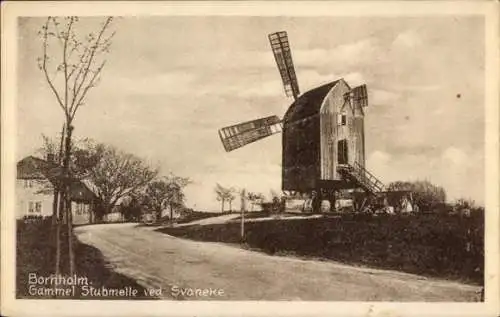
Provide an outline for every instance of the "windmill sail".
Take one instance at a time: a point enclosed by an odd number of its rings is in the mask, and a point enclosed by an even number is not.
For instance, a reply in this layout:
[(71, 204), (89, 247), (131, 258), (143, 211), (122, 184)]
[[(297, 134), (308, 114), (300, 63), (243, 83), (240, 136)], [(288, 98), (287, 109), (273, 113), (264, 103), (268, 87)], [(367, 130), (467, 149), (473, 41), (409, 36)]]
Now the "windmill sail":
[(289, 98), (293, 96), (295, 100), (299, 94), (299, 90), (297, 78), (295, 72), (289, 43), (287, 35), (285, 31), (273, 33), (268, 35), (272, 50), (284, 85), (285, 93)]
[(368, 98), (367, 89), (365, 84), (362, 85), (354, 88), (346, 94), (346, 99), (350, 99), (355, 107), (367, 107), (368, 105)]
[(218, 132), (224, 147), (227, 152), (234, 150), (248, 144), (259, 140), (282, 131), (281, 120), (276, 116), (262, 118), (222, 128)]

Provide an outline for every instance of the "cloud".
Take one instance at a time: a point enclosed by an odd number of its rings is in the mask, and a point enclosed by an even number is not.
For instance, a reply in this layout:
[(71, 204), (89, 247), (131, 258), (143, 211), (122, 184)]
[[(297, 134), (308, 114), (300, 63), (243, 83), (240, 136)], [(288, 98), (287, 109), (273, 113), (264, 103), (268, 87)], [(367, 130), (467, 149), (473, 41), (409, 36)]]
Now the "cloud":
[(375, 175), (386, 176), (390, 173), (391, 157), (388, 153), (381, 151), (374, 151), (368, 155), (366, 160), (366, 164), (370, 172), (374, 173)]
[(443, 150), (442, 158), (446, 164), (447, 163), (448, 163), (454, 166), (458, 166), (460, 167), (468, 163), (467, 157), (464, 151), (452, 146), (453, 147), (448, 147), (444, 152)]
[(355, 87), (366, 83), (366, 81), (364, 75), (359, 72), (352, 72), (341, 76), (345, 80), (347, 81), (350, 86), (350, 87), (354, 88)]
[(341, 77), (336, 74), (326, 74), (322, 73), (317, 69), (309, 69), (302, 71), (297, 74), (301, 93), (303, 93), (311, 89), (315, 88), (319, 86), (336, 80)]
[(423, 84), (421, 85), (395, 85), (391, 87), (395, 89), (395, 90), (404, 91), (424, 92), (436, 91), (442, 89), (442, 85), (433, 85)]
[(394, 40), (392, 44), (393, 48), (400, 49), (413, 49), (420, 45), (422, 41), (421, 40), (419, 36), (416, 32), (415, 30), (408, 30), (406, 31), (398, 34)]
[(154, 74), (142, 76), (127, 77), (123, 76), (118, 76), (115, 74), (109, 74), (108, 77), (113, 77), (112, 86), (109, 87), (122, 94), (125, 93), (146, 95), (151, 94), (185, 94), (190, 91), (198, 77), (195, 73), (191, 73), (178, 71), (171, 71), (158, 74)]
[(329, 49), (319, 49), (319, 48), (296, 50), (292, 50), (292, 56), (297, 66), (310, 66), (315, 67), (327, 65), (338, 68), (342, 68), (362, 63), (369, 60), (379, 52), (379, 48), (375, 39), (371, 38), (365, 38), (358, 41), (339, 45)]
[[(248, 98), (249, 97), (280, 97), (284, 96), (283, 84), (278, 71), (263, 73), (254, 72), (244, 76), (238, 77), (237, 80), (230, 74), (220, 73), (218, 78), (211, 80), (207, 79), (212, 75), (199, 70), (193, 70), (189, 71), (174, 71), (162, 74), (158, 74), (150, 76), (116, 77), (113, 83), (113, 88), (115, 92), (120, 94), (155, 95), (176, 95), (180, 96), (188, 94), (192, 96), (228, 96)], [(348, 81), (351, 86), (356, 86), (364, 82), (362, 73), (353, 72), (344, 75), (340, 74), (323, 74), (314, 69), (306, 69), (297, 74), (301, 93), (302, 93), (326, 83), (343, 78)]]
[(384, 105), (391, 104), (397, 101), (400, 96), (399, 94), (387, 90), (379, 89), (368, 89), (369, 99), (370, 104), (377, 105)]
[(440, 151), (425, 151), (393, 152), (389, 153), (384, 151), (377, 150), (368, 154), (366, 163), (368, 170), (381, 180), (386, 185), (393, 181), (402, 180), (419, 180), (426, 179), (439, 186), (443, 186), (447, 193), (448, 201), (452, 201), (462, 197), (475, 199), (480, 204), (484, 203), (484, 187), (483, 180), (484, 178), (483, 153), (475, 151), (475, 152), (454, 146), (450, 146)]

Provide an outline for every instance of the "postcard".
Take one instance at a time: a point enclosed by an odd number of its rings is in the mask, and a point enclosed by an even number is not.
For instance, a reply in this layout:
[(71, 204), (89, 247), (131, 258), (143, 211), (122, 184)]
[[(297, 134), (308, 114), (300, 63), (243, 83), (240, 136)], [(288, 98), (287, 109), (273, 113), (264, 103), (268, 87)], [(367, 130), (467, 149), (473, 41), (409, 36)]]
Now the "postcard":
[(499, 312), (498, 81), (498, 2), (435, 2), (417, 1), (361, 2), (322, 1), (232, 2), (3, 2), (2, 8), (2, 315), (137, 316), (269, 315), (298, 316), (497, 316)]

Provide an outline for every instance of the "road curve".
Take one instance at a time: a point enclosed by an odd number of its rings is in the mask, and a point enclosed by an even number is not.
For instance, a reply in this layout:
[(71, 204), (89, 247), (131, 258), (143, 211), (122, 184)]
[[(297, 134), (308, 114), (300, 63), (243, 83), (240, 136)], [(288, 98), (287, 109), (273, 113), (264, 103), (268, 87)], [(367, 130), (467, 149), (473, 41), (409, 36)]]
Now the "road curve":
[[(77, 227), (75, 231), (80, 241), (100, 249), (106, 259), (117, 272), (131, 277), (143, 286), (162, 289), (161, 297), (166, 299), (225, 300), (310, 300), (333, 301), (472, 301), (477, 298), (479, 287), (460, 283), (426, 278), (415, 275), (390, 271), (354, 267), (331, 262), (304, 260), (291, 257), (272, 256), (223, 244), (185, 240), (157, 232), (147, 227), (139, 227), (134, 224), (106, 224)], [(192, 294), (189, 289), (199, 291), (207, 289), (215, 290), (208, 295)]]

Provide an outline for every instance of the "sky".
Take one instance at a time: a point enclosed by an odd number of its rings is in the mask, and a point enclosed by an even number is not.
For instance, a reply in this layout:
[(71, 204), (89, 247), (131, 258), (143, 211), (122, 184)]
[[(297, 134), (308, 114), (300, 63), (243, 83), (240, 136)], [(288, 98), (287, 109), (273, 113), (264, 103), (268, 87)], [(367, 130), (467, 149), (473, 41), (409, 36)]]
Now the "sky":
[[(282, 116), (293, 101), (285, 96), (267, 37), (269, 33), (284, 30), (288, 32), (293, 58), (301, 92), (343, 77), (350, 86), (368, 84), (369, 105), (365, 113), (366, 167), (385, 184), (398, 180), (427, 180), (446, 189), (449, 202), (461, 197), (473, 199), (479, 204), (484, 204), (484, 112), (484, 21), (482, 17), (470, 15), (421, 17), (287, 17), (229, 16), (178, 16), (120, 17), (112, 23), (116, 32), (100, 84), (90, 91), (85, 105), (78, 111), (74, 124), (74, 137), (88, 137), (114, 146), (143, 158), (166, 175), (171, 172), (192, 179), (193, 183), (186, 188), (187, 205), (196, 209), (219, 210), (220, 204), (215, 198), (214, 189), (215, 183), (261, 192), (268, 196), (271, 189), (279, 192), (281, 184), (281, 135), (275, 135), (229, 153), (224, 151), (217, 132), (220, 127), (271, 115)], [(36, 37), (44, 18), (21, 18), (18, 31), (17, 159), (34, 154), (42, 142), (41, 135), (57, 136), (63, 123), (62, 112), (37, 66), (36, 58), (41, 54), (41, 41)], [(77, 30), (84, 32), (97, 28), (102, 18), (82, 18)]]

